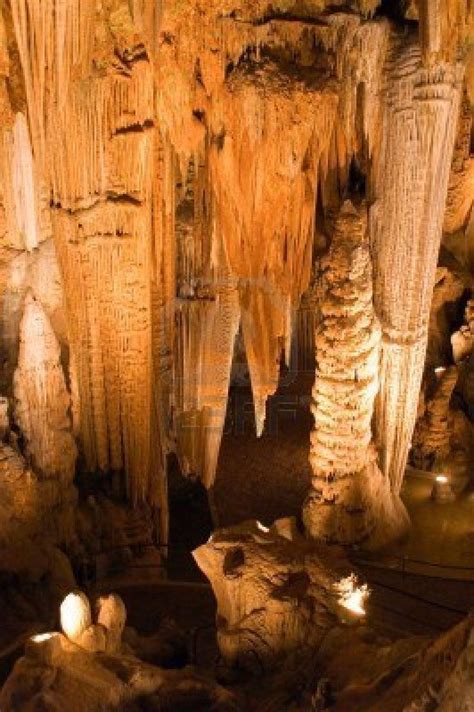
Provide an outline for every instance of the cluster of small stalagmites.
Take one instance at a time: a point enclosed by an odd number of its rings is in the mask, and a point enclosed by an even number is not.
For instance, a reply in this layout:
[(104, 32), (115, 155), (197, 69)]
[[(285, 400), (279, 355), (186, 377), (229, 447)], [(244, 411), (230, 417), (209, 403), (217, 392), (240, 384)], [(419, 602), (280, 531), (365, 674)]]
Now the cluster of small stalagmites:
[(101, 652), (120, 653), (122, 646), (122, 634), (125, 628), (126, 616), (125, 606), (121, 598), (116, 594), (110, 594), (99, 598), (96, 607), (96, 614), (94, 623), (90, 603), (86, 593), (79, 591), (68, 594), (61, 604), (60, 611), (61, 628), (68, 640), (85, 650), (91, 652)]

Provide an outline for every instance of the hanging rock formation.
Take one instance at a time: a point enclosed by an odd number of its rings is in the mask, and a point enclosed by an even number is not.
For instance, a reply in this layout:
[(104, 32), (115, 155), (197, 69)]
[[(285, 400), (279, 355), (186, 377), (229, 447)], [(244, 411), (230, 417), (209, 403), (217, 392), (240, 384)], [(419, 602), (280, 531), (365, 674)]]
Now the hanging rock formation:
[(425, 3), (423, 28), (425, 45), (420, 46), (416, 37), (393, 37), (385, 66), (381, 145), (374, 171), (374, 203), (370, 212), (370, 229), (374, 263), (374, 298), (383, 333), (379, 393), (376, 412), (376, 431), (383, 473), (389, 476), (395, 493), (400, 491), (415, 421), (427, 341), (427, 327), (441, 235), (447, 189), (461, 97), (462, 63), (436, 59), (441, 50), (440, 22), (446, 19), (445, 10), (432, 8)]

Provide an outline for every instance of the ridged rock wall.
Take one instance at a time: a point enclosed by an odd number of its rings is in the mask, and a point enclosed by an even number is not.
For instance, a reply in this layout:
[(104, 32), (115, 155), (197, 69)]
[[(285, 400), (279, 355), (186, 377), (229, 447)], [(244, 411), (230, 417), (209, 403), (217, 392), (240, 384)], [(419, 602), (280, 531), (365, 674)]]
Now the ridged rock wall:
[(400, 491), (415, 421), (426, 350), (429, 314), (441, 237), (445, 204), (461, 96), (462, 65), (439, 62), (427, 67), (422, 63), (421, 50), (416, 38), (408, 42), (400, 36), (392, 42), (385, 70), (381, 147), (376, 158), (373, 187), (375, 200), (370, 212), (370, 232), (374, 259), (375, 305), (382, 327), (382, 355), (380, 375), (381, 384), (376, 409), (376, 430), (382, 470), (390, 479), (395, 493)]

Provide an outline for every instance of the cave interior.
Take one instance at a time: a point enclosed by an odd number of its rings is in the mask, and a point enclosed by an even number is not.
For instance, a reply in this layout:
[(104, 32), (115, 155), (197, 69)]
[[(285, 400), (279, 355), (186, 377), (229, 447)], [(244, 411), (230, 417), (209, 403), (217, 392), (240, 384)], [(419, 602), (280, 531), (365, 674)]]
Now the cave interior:
[(467, 0), (0, 0), (0, 712), (307, 712), (474, 712), (474, 2)]

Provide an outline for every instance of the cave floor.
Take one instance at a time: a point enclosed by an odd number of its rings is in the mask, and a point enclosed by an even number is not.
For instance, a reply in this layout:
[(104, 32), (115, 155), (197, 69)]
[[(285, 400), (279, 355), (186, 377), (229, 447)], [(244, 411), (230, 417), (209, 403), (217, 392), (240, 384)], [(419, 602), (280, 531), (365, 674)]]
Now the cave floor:
[[(312, 380), (305, 376), (282, 381), (276, 395), (268, 401), (265, 430), (261, 438), (256, 437), (253, 422), (253, 410), (251, 392), (245, 389), (236, 389), (231, 393), (226, 431), (222, 442), (213, 497), (218, 526), (227, 526), (249, 519), (257, 519), (266, 525), (283, 516), (299, 516), (304, 499), (310, 485), (311, 471), (308, 459), (311, 428), (313, 421), (309, 408)], [(474, 487), (468, 488), (449, 503), (436, 503), (430, 498), (434, 474), (408, 468), (402, 491), (402, 496), (412, 521), (411, 532), (407, 539), (387, 551), (387, 559), (403, 557), (453, 567), (472, 567), (472, 571), (446, 568), (437, 572), (433, 566), (404, 562), (415, 573), (437, 574), (453, 578), (474, 578)]]
[(277, 518), (299, 514), (311, 480), (311, 470), (309, 462), (310, 436), (313, 420), (309, 407), (314, 374), (304, 374), (297, 377), (290, 373), (282, 377), (276, 394), (268, 400), (264, 434), (258, 439), (255, 432), (251, 389), (235, 388), (230, 393), (225, 431), (221, 446), (213, 495), (216, 514), (220, 527), (236, 524), (246, 519), (259, 519), (264, 525), (269, 525)]
[(412, 526), (410, 533), (406, 540), (391, 548), (386, 554), (405, 557), (405, 565), (410, 571), (430, 575), (436, 575), (448, 578), (468, 579), (474, 581), (474, 491), (471, 485), (457, 494), (455, 501), (443, 503), (434, 502), (430, 497), (435, 474), (408, 469), (402, 491), (402, 496), (410, 516)]

